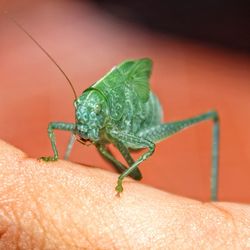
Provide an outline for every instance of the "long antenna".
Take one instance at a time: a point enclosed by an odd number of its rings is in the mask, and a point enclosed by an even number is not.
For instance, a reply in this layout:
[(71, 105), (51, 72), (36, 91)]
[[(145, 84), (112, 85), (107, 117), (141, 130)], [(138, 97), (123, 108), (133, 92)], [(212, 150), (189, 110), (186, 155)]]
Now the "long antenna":
[(77, 95), (72, 83), (66, 74), (63, 70), (58, 64), (52, 56), (42, 47), (40, 43), (36, 40), (35, 39), (21, 24), (12, 17), (9, 15), (7, 11), (5, 11), (4, 14), (20, 28), (35, 44), (44, 52), (47, 56), (56, 66), (64, 76), (69, 84), (74, 94), (75, 99), (77, 99)]

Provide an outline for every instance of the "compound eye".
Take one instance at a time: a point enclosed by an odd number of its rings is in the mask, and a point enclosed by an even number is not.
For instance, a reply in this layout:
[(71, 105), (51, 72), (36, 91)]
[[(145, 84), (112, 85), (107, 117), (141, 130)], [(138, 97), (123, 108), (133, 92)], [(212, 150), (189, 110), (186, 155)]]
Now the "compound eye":
[(101, 105), (97, 104), (96, 104), (94, 108), (94, 112), (97, 114), (100, 113), (101, 109)]

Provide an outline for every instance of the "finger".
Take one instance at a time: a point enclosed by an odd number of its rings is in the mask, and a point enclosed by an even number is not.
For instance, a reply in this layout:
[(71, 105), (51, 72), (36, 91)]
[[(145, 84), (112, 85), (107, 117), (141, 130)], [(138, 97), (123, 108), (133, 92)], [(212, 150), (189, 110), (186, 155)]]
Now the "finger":
[(99, 169), (85, 167), (61, 160), (51, 163), (46, 163), (27, 158), (21, 151), (1, 141), (0, 148), (0, 229), (1, 234), (0, 249), (6, 249), (18, 248), (25, 249), (41, 248), (48, 249), (142, 249), (191, 248), (195, 249), (216, 248), (249, 248), (250, 224), (250, 206), (228, 203), (205, 203), (172, 195), (146, 186), (127, 178), (124, 184), (124, 191), (119, 198), (114, 189), (118, 175)]

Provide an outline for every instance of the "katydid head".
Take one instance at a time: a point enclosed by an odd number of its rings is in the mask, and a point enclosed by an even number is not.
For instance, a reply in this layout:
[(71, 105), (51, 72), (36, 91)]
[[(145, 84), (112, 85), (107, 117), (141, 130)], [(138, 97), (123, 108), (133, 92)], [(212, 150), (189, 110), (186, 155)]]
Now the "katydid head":
[(107, 106), (106, 101), (103, 95), (98, 91), (94, 89), (86, 89), (81, 96), (76, 99), (74, 103), (75, 107), (76, 123), (76, 129), (79, 136), (85, 140), (89, 140), (94, 142), (98, 140), (100, 131), (105, 125), (107, 114), (108, 109)]

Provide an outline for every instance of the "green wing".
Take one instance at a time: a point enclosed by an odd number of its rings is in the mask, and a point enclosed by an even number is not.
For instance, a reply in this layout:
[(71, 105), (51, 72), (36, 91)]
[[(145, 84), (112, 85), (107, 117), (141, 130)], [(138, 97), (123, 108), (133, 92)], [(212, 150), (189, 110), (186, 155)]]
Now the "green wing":
[(145, 58), (133, 61), (126, 61), (116, 67), (121, 71), (125, 78), (127, 83), (132, 87), (139, 98), (144, 102), (148, 101), (150, 91), (149, 82), (149, 78), (151, 74), (152, 64), (152, 63), (151, 59)]
[(110, 110), (111, 116), (114, 120), (119, 120), (123, 114), (124, 110), (125, 102), (125, 90), (126, 86), (137, 94), (138, 98), (143, 102), (147, 101), (149, 97), (150, 88), (149, 87), (149, 78), (151, 73), (152, 63), (151, 59), (143, 58), (145, 59), (133, 60), (125, 61), (120, 64), (116, 66), (102, 78), (98, 81), (91, 87), (100, 91), (105, 97), (107, 101)]

